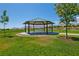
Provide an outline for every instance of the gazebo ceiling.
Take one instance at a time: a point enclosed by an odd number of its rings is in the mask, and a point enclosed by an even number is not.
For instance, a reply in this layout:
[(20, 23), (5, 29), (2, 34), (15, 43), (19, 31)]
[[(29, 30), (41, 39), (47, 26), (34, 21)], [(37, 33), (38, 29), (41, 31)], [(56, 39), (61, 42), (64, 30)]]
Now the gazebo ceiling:
[(49, 24), (54, 24), (54, 23), (45, 19), (39, 18), (35, 18), (29, 21), (24, 22), (24, 24), (29, 24), (34, 25), (32, 24), (38, 25)]

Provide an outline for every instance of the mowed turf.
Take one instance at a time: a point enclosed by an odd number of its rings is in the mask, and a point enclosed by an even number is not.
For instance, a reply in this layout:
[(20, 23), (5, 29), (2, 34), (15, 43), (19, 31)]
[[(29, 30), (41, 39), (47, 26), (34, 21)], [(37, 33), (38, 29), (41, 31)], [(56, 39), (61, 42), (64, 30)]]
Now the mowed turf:
[(6, 33), (5, 38), (3, 33), (1, 30), (0, 35), (0, 55), (3, 56), (79, 56), (79, 39), (78, 41), (79, 37), (75, 36), (76, 39), (74, 40), (67, 40), (61, 39), (60, 40), (59, 35), (54, 35), (42, 36), (38, 37), (28, 36), (19, 37), (21, 36), (16, 36), (17, 33), (23, 32), (23, 30), (7, 30)]
[[(68, 33), (79, 34), (79, 30), (68, 30)], [(65, 30), (54, 30), (54, 32), (65, 33), (67, 31)]]

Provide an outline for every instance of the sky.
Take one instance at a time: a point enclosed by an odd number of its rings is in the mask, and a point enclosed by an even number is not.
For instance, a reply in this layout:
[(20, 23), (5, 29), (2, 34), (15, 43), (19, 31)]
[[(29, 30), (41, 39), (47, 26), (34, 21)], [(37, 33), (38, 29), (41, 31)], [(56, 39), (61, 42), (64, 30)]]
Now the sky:
[[(57, 16), (54, 4), (46, 3), (15, 3), (17, 4), (13, 3), (3, 3), (1, 4), (0, 2), (0, 17), (5, 9), (6, 11), (7, 9), (7, 14), (9, 17), (9, 21), (7, 25), (5, 26), (8, 28), (20, 28), (24, 27), (24, 24), (22, 24), (26, 21), (34, 19), (32, 18), (37, 18), (38, 17), (46, 19), (55, 23), (54, 25), (58, 25), (59, 19), (58, 14)], [(4, 25), (0, 24), (0, 28), (3, 28), (3, 26)]]

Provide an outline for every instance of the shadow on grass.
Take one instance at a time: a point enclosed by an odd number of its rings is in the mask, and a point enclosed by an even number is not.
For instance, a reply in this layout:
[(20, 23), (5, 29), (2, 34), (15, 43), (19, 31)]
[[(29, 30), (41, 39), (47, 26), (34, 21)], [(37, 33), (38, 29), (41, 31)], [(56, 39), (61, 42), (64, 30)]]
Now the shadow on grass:
[(6, 35), (5, 37), (12, 38), (16, 36), (10, 35)]
[(75, 41), (79, 41), (79, 37), (73, 36), (68, 36), (68, 38), (66, 39), (66, 36), (63, 35), (56, 37), (63, 40), (69, 40)]
[(74, 41), (79, 41), (79, 38), (77, 37), (72, 37), (70, 38)]
[(0, 38), (14, 38), (16, 36), (12, 35), (4, 35), (6, 36), (2, 35), (1, 34)]

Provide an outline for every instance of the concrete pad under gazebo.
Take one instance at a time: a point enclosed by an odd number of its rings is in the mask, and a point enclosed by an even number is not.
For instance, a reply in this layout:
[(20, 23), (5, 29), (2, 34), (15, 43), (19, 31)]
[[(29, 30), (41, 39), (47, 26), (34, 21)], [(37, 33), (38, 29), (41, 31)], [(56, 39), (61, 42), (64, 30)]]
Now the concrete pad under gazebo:
[[(26, 23), (28, 26), (28, 34), (35, 35), (42, 35), (45, 34), (43, 35), (48, 34), (48, 35), (51, 34), (49, 35), (55, 34), (59, 34), (55, 32), (53, 32), (53, 25), (54, 23), (45, 19), (39, 18), (35, 18), (29, 21), (26, 21), (22, 24), (25, 24), (25, 32), (27, 32), (26, 29)], [(44, 32), (35, 32), (35, 25), (42, 25), (44, 30)], [(49, 25), (51, 25), (51, 26), (50, 29), (51, 27), (51, 32), (49, 32)], [(33, 29), (33, 32), (31, 32), (31, 25)]]

